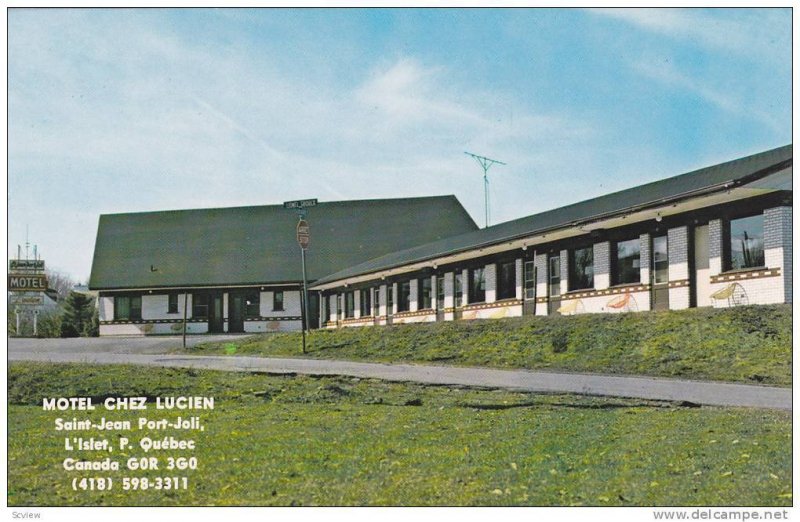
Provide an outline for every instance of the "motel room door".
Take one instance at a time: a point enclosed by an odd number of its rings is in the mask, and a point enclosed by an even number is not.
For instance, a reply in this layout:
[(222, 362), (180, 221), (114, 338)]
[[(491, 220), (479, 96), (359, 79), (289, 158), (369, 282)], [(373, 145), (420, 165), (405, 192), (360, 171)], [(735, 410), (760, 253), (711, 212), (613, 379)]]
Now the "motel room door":
[(652, 241), (653, 249), (651, 275), (651, 294), (652, 310), (669, 310), (669, 279), (668, 270), (669, 266), (668, 249), (668, 239), (666, 235), (654, 237)]
[(234, 292), (229, 293), (229, 300), (228, 321), (229, 319), (228, 330), (229, 333), (240, 333), (244, 332), (245, 299), (245, 297), (242, 293)]
[(549, 297), (548, 306), (548, 314), (551, 315), (556, 314), (558, 309), (561, 307), (561, 290), (560, 286), (561, 278), (561, 262), (560, 253), (557, 252), (549, 256), (548, 261), (548, 293)]
[(222, 293), (212, 293), (209, 297), (210, 304), (209, 311), (209, 319), (208, 328), (210, 333), (222, 333), (224, 330), (223, 299)]

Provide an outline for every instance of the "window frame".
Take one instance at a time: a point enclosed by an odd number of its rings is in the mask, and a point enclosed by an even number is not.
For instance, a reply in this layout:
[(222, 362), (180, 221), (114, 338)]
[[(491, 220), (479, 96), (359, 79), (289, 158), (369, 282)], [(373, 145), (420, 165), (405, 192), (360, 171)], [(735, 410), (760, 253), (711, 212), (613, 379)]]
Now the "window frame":
[[(285, 311), (285, 296), (284, 291), (280, 290), (281, 291), (272, 291), (272, 311)], [(280, 296), (280, 298), (277, 297)]]
[[(595, 288), (594, 273), (594, 250), (593, 245), (575, 247), (568, 250), (568, 291), (592, 290)], [(591, 268), (591, 275), (587, 276), (585, 268), (583, 278), (587, 278), (589, 282), (585, 283), (579, 282), (577, 277), (576, 254), (580, 251), (587, 251), (590, 253), (591, 261), (589, 265)]]
[[(652, 245), (651, 249), (652, 261), (652, 276), (653, 284), (667, 284), (669, 281), (669, 240), (667, 234), (657, 235), (652, 237)], [(657, 257), (656, 242), (661, 239), (664, 240), (666, 258), (658, 261)], [(666, 275), (663, 280), (659, 280), (659, 273)], [(661, 268), (658, 267), (659, 262), (665, 264), (665, 267)]]
[[(114, 321), (142, 321), (142, 295), (120, 295), (118, 296), (114, 296)], [(128, 305), (127, 307), (128, 311), (127, 316), (123, 317), (119, 312), (121, 306), (118, 305), (123, 301), (127, 301)], [(138, 301), (138, 307), (133, 306), (133, 301)], [(134, 313), (134, 310), (138, 310), (138, 313)]]
[[(612, 250), (612, 268), (611, 272), (612, 282), (613, 285), (641, 284), (641, 241), (639, 237), (638, 237), (615, 241), (613, 244), (615, 246)], [(636, 278), (632, 280), (623, 280), (619, 254), (620, 246), (627, 243), (635, 243), (637, 250), (637, 261), (638, 267), (636, 270)]]
[(431, 276), (427, 276), (418, 278), (418, 310), (427, 310), (432, 309), (432, 302), (433, 295), (432, 280)]
[[(192, 318), (203, 319), (208, 319), (210, 316), (210, 304), (211, 298), (209, 294), (200, 292), (201, 293), (192, 293)], [(198, 310), (202, 308), (206, 311), (203, 313), (198, 313)], [(200, 304), (201, 300), (206, 302), (204, 304)]]
[(175, 314), (179, 313), (179, 296), (178, 292), (171, 292), (167, 294), (168, 301), (167, 312), (169, 314)]
[(355, 306), (355, 291), (346, 291), (344, 294), (344, 318), (354, 318)]
[[(486, 281), (485, 266), (468, 269), (468, 304), (479, 303), (486, 303)], [(476, 283), (476, 275), (480, 272), (480, 276), (477, 280), (480, 283)]]
[(398, 288), (398, 298), (397, 300), (398, 312), (406, 312), (410, 311), (410, 296), (411, 282), (412, 281), (408, 280), (397, 282)]
[(454, 307), (459, 307), (463, 306), (463, 271), (454, 272)]
[[(530, 300), (535, 298), (536, 294), (536, 272), (535, 261), (532, 260), (523, 262), (523, 296), (525, 300)], [(529, 267), (530, 269), (530, 278), (529, 275)]]
[[(246, 290), (243, 295), (244, 301), (244, 314), (246, 318), (258, 318), (261, 316), (260, 311), (260, 300), (261, 294), (259, 290)], [(255, 302), (249, 303), (251, 296), (255, 296)], [(255, 313), (251, 313), (254, 311), (251, 307), (255, 307)]]
[(359, 311), (361, 317), (368, 317), (372, 315), (372, 309), (371, 288), (359, 290)]
[[(766, 226), (764, 212), (744, 215), (724, 220), (723, 240), (725, 271), (745, 271), (756, 270), (766, 268), (765, 245), (765, 236)], [(745, 264), (741, 266), (734, 266), (733, 231), (733, 226), (735, 222), (754, 219), (752, 218), (759, 218), (760, 222), (760, 252), (756, 260), (761, 263)], [(743, 254), (743, 262), (745, 257)]]
[[(496, 297), (499, 302), (499, 300), (516, 299), (516, 260), (512, 260), (510, 261), (501, 261), (496, 264)], [(510, 266), (510, 279), (508, 279), (508, 274), (506, 272)]]

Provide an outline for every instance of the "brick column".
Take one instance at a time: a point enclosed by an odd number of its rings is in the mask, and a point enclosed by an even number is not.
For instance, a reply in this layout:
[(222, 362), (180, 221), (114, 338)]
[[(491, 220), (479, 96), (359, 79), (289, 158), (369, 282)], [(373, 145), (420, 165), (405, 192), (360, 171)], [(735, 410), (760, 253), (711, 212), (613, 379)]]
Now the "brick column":
[(569, 256), (567, 250), (561, 250), (560, 255), (560, 273), (561, 271), (560, 283), (561, 293), (562, 295), (568, 292), (569, 288), (568, 273), (568, 268)]
[(392, 293), (392, 315), (396, 315), (398, 312), (398, 296), (399, 298), (398, 289), (398, 283), (393, 283), (390, 288)]
[(519, 300), (523, 300), (523, 294), (524, 290), (523, 285), (523, 260), (519, 257), (515, 262), (515, 298)]
[(354, 318), (359, 318), (361, 317), (360, 308), (360, 293), (362, 293), (358, 290), (354, 290), (353, 292), (354, 298)]
[(412, 279), (410, 282), (410, 291), (409, 295), (410, 302), (409, 311), (415, 311), (419, 310), (418, 279)]
[(593, 246), (593, 259), (594, 281), (594, 288), (599, 290), (609, 288), (611, 284), (610, 271), (611, 271), (610, 262), (610, 242), (595, 243)]
[(650, 235), (646, 233), (640, 235), (640, 284), (650, 284), (651, 274), (651, 267), (652, 263), (651, 254)]
[(792, 207), (784, 206), (764, 210), (764, 239), (765, 263), (768, 268), (780, 268), (781, 289), (774, 289), (780, 294), (774, 296), (774, 302), (792, 303)]
[(485, 266), (484, 276), (485, 278), (485, 303), (492, 303), (496, 301), (497, 275), (497, 264), (492, 263)]
[(456, 306), (462, 306), (469, 303), (469, 284), (470, 286), (469, 277), (469, 270), (465, 268), (462, 272), (462, 302)]
[[(686, 226), (668, 229), (669, 280), (671, 284), (678, 282), (687, 281), (689, 278), (688, 255), (688, 230)], [(669, 297), (670, 309), (684, 309), (689, 307), (690, 297), (690, 289), (688, 285), (673, 287), (669, 287)]]
[(378, 312), (381, 317), (387, 315), (387, 307), (388, 291), (391, 291), (391, 286), (388, 286), (384, 284), (380, 285), (379, 308)]
[(438, 276), (434, 275), (431, 278), (431, 308), (436, 311), (441, 306), (438, 302), (438, 286), (437, 288), (438, 280)]
[(708, 229), (709, 270), (709, 276), (719, 275), (723, 270), (723, 231), (722, 220), (717, 219), (709, 221)]
[[(534, 260), (534, 264), (536, 271), (536, 298), (548, 296), (547, 261), (548, 257), (547, 254), (537, 254)], [(536, 315), (547, 315), (547, 303), (536, 303)]]
[(444, 275), (444, 303), (443, 305), (445, 309), (454, 307), (454, 281), (455, 273), (448, 273)]

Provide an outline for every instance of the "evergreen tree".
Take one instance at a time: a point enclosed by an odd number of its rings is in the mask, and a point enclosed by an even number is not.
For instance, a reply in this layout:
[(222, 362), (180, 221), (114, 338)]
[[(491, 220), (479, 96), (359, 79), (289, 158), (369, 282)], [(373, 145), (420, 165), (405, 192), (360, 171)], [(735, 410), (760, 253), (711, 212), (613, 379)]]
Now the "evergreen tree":
[(89, 296), (75, 292), (70, 292), (64, 305), (64, 311), (61, 326), (61, 337), (77, 337), (83, 335), (91, 328), (92, 318), (94, 311), (92, 300)]

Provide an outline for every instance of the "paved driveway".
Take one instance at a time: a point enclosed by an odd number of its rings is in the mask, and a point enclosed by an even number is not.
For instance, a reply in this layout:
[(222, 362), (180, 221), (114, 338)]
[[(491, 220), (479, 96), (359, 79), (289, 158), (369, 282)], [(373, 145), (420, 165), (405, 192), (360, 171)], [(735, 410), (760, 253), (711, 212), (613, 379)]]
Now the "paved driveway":
[[(62, 339), (58, 338), (39, 339), (19, 338), (8, 338), (8, 345), (9, 356), (13, 359), (13, 354), (41, 353), (79, 354), (83, 353), (150, 354), (161, 354), (171, 352), (182, 347), (182, 336), (160, 336), (136, 337), (125, 337), (71, 338)], [(199, 343), (216, 341), (241, 339), (247, 335), (217, 335), (187, 336), (187, 346), (193, 346)]]
[[(10, 342), (9, 360), (16, 361), (80, 362), (99, 364), (133, 364), (151, 366), (210, 369), (228, 371), (280, 373), (296, 373), (316, 375), (340, 375), (396, 381), (410, 381), (423, 383), (502, 388), (534, 392), (565, 393), (636, 398), (671, 401), (686, 401), (704, 405), (755, 407), (790, 409), (792, 404), (791, 389), (726, 383), (643, 377), (639, 376), (617, 376), (471, 368), (420, 365), (365, 363), (352, 361), (225, 356), (164, 355), (176, 341), (152, 339), (155, 344), (131, 342), (127, 347), (121, 345), (99, 345), (94, 349), (81, 349), (75, 344), (66, 349), (57, 348), (56, 344), (33, 344), (33, 349), (24, 350)], [(161, 352), (148, 352), (143, 350), (165, 350)]]

